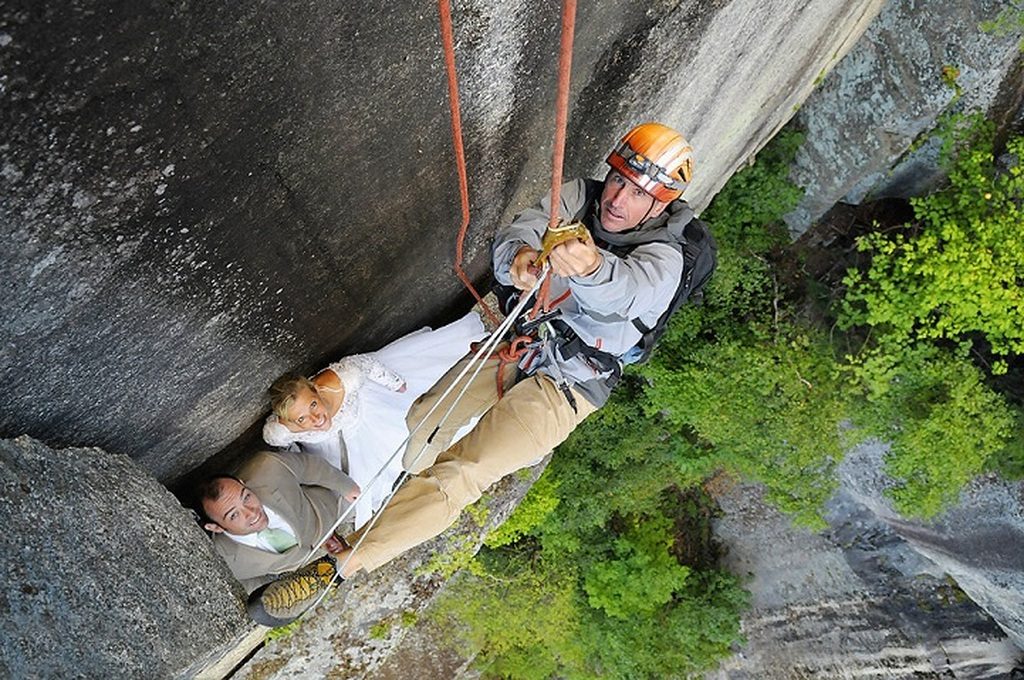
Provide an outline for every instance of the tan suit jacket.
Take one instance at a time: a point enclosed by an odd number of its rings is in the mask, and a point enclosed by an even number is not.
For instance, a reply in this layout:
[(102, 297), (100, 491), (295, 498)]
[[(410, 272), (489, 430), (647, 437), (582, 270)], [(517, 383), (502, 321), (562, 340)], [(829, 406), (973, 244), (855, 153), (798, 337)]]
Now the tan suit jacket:
[(261, 502), (274, 510), (295, 529), (298, 544), (283, 553), (277, 554), (238, 543), (223, 534), (213, 534), (215, 550), (223, 557), (236, 578), (251, 591), (268, 580), (267, 576), (292, 571), (325, 554), (318, 542), (348, 506), (343, 494), (355, 489), (356, 485), (348, 476), (318, 457), (307, 454), (287, 452), (260, 452), (250, 459), (239, 469), (236, 476), (255, 492)]

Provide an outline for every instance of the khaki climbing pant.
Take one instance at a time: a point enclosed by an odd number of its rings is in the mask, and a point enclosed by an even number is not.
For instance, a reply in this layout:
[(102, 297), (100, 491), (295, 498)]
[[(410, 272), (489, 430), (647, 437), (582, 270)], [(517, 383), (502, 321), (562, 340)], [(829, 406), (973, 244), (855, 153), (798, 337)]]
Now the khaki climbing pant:
[[(454, 391), (409, 444), (404, 464), (416, 472), (399, 489), (365, 537), (357, 552), (362, 568), (369, 572), (417, 545), (441, 533), (455, 522), (463, 508), (477, 500), (494, 482), (515, 471), (535, 463), (568, 437), (578, 424), (597, 409), (574, 389), (577, 411), (573, 410), (566, 397), (549, 377), (537, 373), (512, 385), (513, 375), (507, 378), (505, 396), (498, 401), (496, 383), (497, 359), (491, 359), (472, 382), (450, 417), (418, 461), (412, 461), (458, 391)], [(469, 360), (469, 356), (454, 366), (436, 386), (418, 399), (407, 418), (412, 429)], [(480, 420), (468, 434), (445, 450), (439, 449), (448, 443), (458, 428), (482, 413)], [(358, 532), (348, 539), (352, 545), (360, 537)], [(507, 366), (507, 373), (514, 373), (514, 366)]]

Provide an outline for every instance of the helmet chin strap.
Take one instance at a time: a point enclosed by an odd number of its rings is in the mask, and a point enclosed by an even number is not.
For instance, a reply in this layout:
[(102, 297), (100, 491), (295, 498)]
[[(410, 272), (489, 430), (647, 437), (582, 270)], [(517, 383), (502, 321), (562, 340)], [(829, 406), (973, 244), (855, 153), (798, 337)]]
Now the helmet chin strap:
[(639, 227), (647, 221), (648, 217), (653, 209), (655, 204), (656, 200), (652, 195), (651, 198), (651, 203), (649, 207), (645, 213), (643, 217), (638, 223), (635, 227)]

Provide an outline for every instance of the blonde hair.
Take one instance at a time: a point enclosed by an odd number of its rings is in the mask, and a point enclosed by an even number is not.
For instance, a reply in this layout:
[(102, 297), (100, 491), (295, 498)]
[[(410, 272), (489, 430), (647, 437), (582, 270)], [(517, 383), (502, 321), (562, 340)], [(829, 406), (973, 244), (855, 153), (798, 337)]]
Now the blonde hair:
[(272, 411), (280, 420), (288, 420), (287, 412), (294, 402), (299, 391), (304, 387), (316, 394), (318, 393), (317, 385), (311, 380), (303, 376), (292, 374), (287, 374), (274, 381), (268, 390), (270, 398)]

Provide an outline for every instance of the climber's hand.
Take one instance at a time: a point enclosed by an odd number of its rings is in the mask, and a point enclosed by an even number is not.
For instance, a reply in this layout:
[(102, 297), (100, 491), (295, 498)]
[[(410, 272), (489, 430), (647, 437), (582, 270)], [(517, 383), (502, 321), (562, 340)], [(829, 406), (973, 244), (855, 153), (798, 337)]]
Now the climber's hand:
[(522, 246), (513, 259), (510, 269), (510, 277), (513, 284), (518, 290), (528, 291), (536, 284), (540, 271), (533, 265), (540, 252), (528, 246)]

